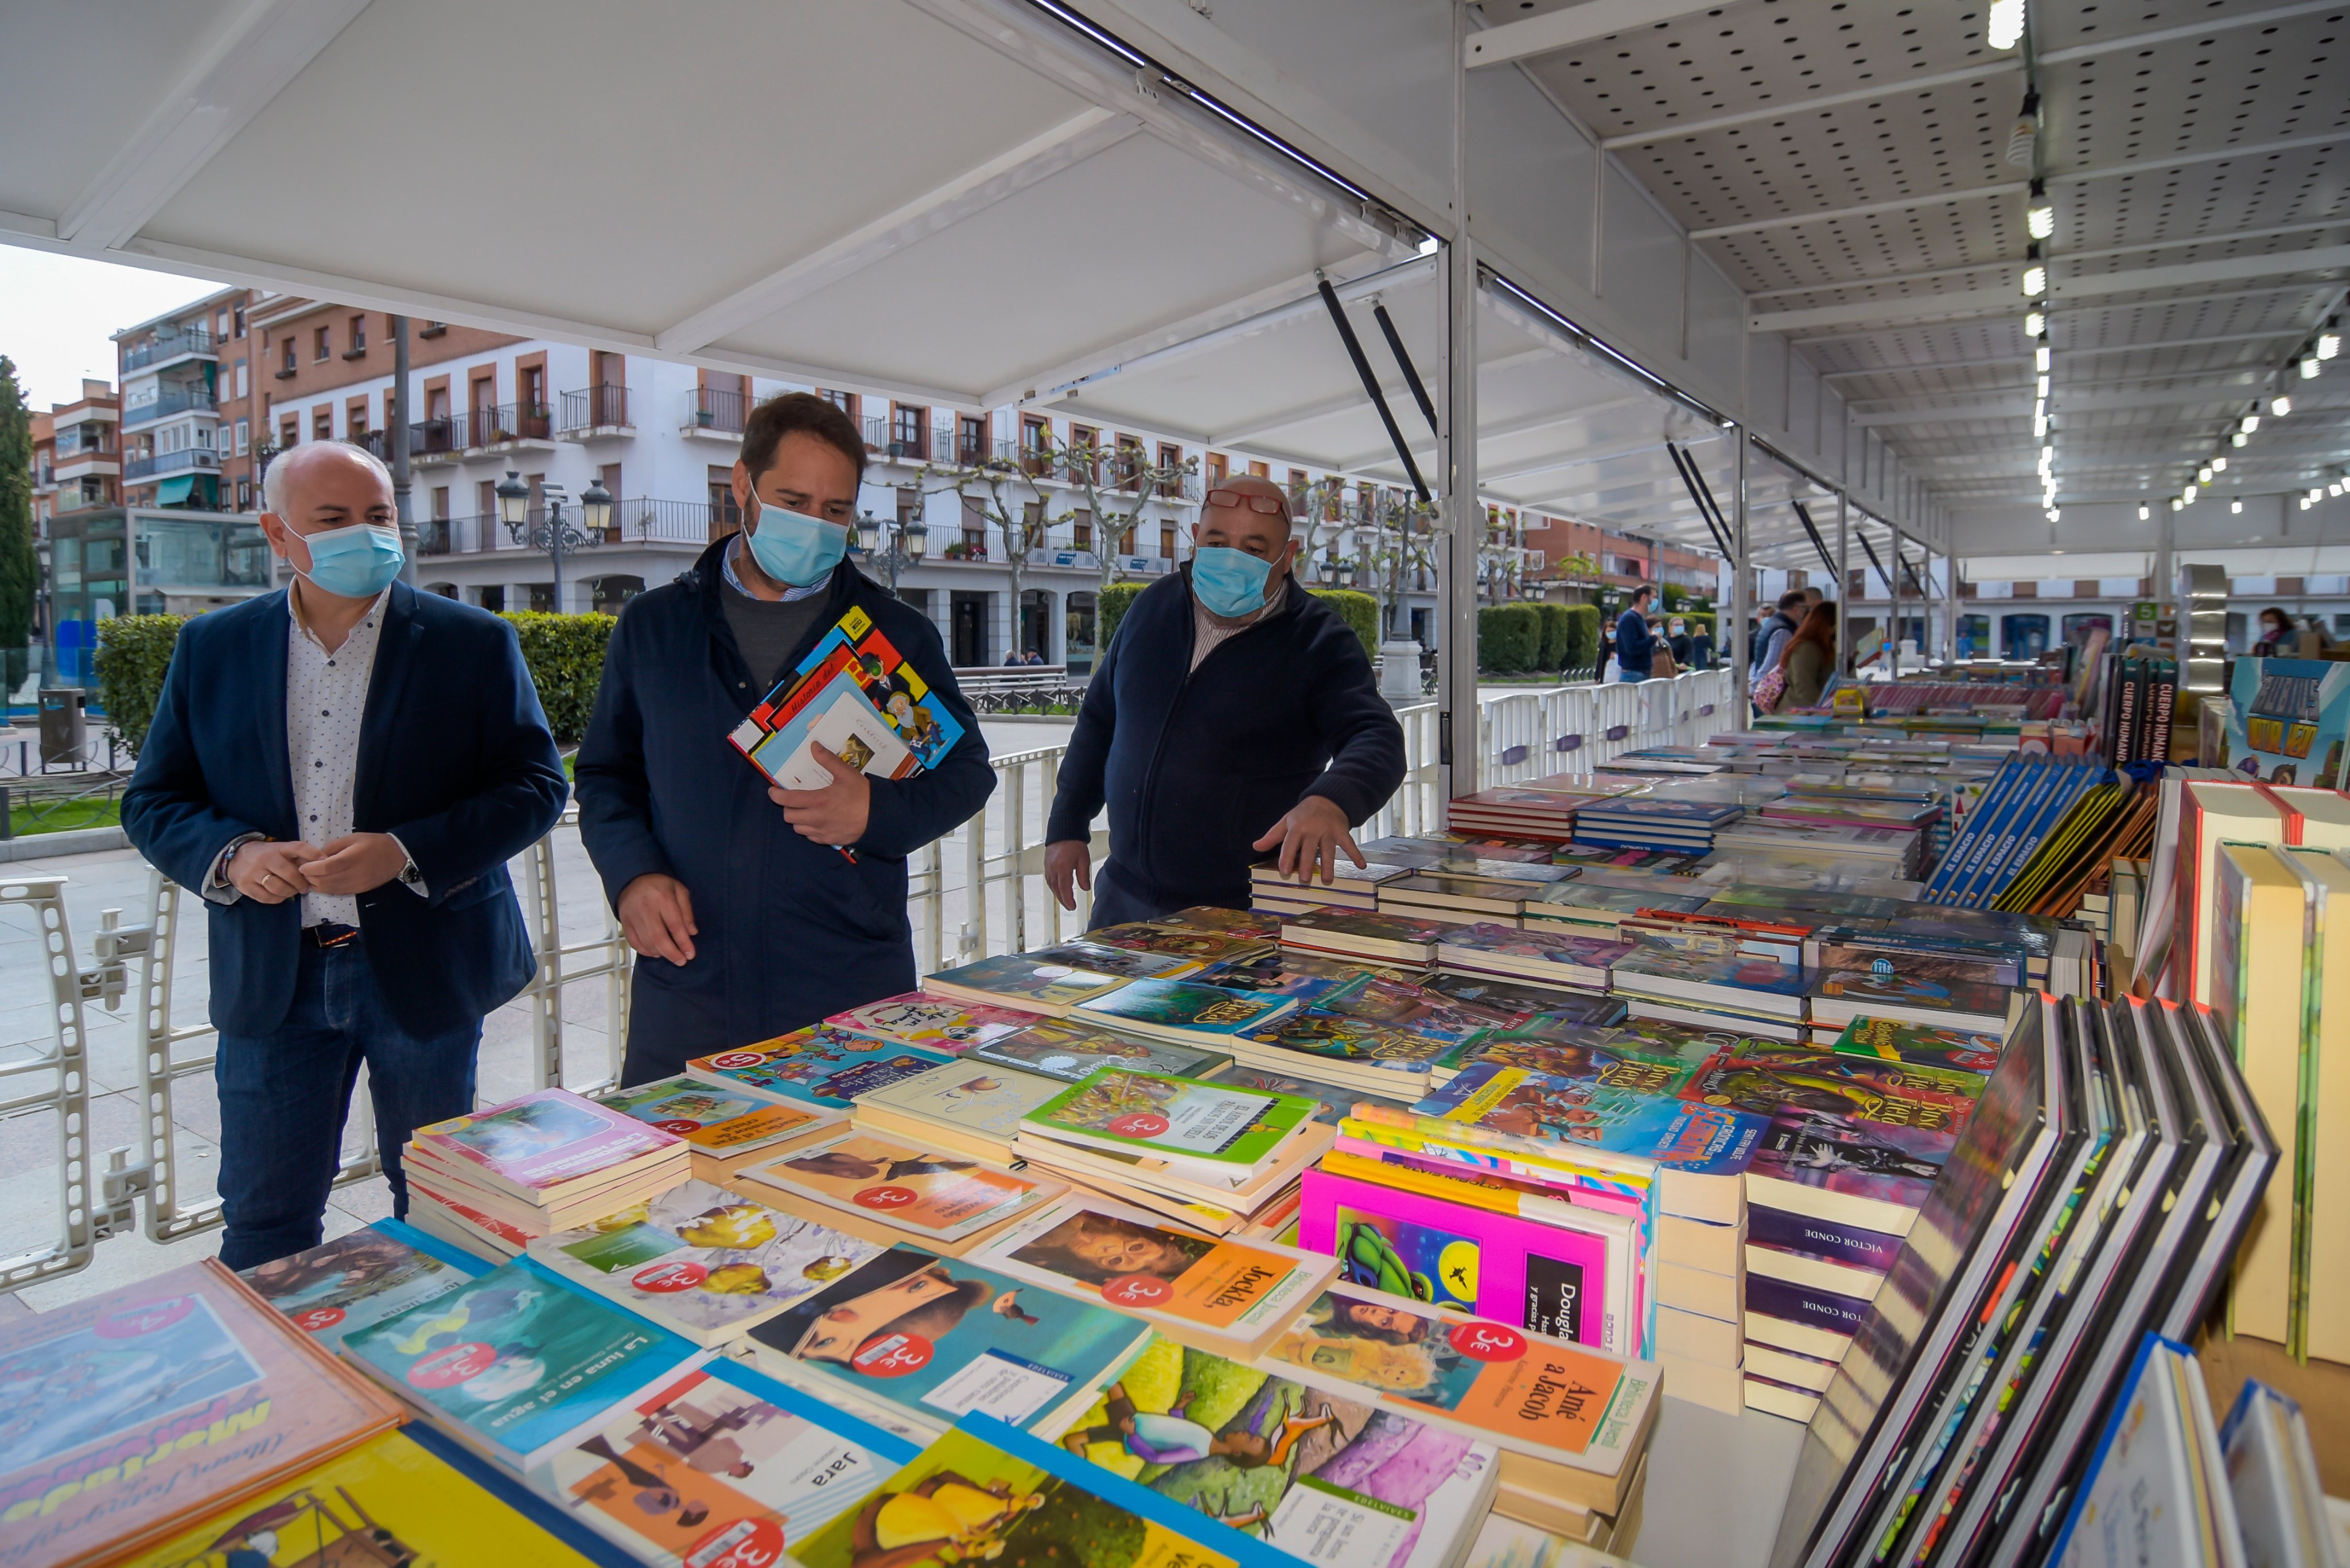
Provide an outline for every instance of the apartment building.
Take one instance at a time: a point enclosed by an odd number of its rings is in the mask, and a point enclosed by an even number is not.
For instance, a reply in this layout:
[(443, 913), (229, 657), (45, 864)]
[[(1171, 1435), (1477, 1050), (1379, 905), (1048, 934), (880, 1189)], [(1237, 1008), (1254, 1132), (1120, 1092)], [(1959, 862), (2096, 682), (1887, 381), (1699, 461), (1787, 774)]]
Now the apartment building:
[(120, 400), (110, 382), (85, 378), (78, 399), (31, 415), (33, 515), (36, 540), (47, 536), (43, 524), (57, 513), (119, 504), (121, 492)]
[(114, 334), (122, 404), (124, 502), (132, 506), (219, 512), (251, 510), (255, 471), (249, 446), (240, 454), (234, 441), (239, 420), (250, 430), (252, 390), (245, 313), (254, 293), (242, 288), (220, 291)]
[(1582, 523), (1528, 514), (1524, 530), (1526, 592), (1532, 597), (1561, 597), (1577, 588), (1627, 587), (1643, 582), (1672, 585), (1711, 597), (1717, 592), (1720, 561), (1711, 555)]

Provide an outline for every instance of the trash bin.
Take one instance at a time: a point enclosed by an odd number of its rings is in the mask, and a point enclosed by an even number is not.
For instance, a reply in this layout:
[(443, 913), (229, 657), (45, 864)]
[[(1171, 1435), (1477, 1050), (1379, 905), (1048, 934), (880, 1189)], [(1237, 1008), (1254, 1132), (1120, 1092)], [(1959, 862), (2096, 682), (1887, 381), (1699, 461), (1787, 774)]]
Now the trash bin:
[(84, 760), (87, 725), (85, 710), (88, 698), (87, 691), (79, 687), (41, 688), (38, 696), (41, 759), (45, 772), (53, 763), (78, 763)]

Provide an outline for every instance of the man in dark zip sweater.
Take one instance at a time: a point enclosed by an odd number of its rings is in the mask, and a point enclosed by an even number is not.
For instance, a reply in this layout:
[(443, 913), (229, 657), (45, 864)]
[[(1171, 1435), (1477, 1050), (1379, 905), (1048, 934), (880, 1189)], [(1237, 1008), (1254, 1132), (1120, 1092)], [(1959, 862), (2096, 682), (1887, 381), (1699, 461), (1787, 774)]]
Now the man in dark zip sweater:
[[(995, 786), (987, 747), (930, 621), (868, 579), (844, 556), (865, 454), (860, 432), (825, 400), (794, 393), (761, 405), (749, 419), (733, 481), (746, 526), (709, 547), (687, 574), (631, 601), (612, 635), (594, 713), (575, 766), (582, 836), (631, 946), (639, 953), (623, 1082), (631, 1085), (680, 1072), (688, 1058), (784, 1034), (847, 1008), (913, 989), (916, 977), (907, 911), (907, 856), (977, 812)], [(817, 748), (830, 781), (823, 789), (775, 790), (727, 739), (747, 712), (852, 607), (862, 611), (928, 684), (926, 702), (953, 717), (964, 732), (936, 767), (900, 781), (866, 776)]]
[[(1363, 864), (1351, 835), (1401, 784), (1405, 769), (1402, 729), (1378, 691), (1359, 639), (1333, 610), (1295, 584), (1287, 496), (1266, 479), (1223, 480), (1205, 498), (1191, 562), (1136, 597), (1088, 685), (1064, 762), (1047, 828), (1047, 881), (1064, 907), (1074, 908), (1076, 887), (1092, 888), (1094, 927), (1154, 918), (1195, 904), (1247, 907), (1251, 863), (1277, 849), (1284, 874), (1330, 880), (1340, 852)], [(1111, 849), (1097, 883), (1090, 874), (1090, 822), (1107, 805)]]

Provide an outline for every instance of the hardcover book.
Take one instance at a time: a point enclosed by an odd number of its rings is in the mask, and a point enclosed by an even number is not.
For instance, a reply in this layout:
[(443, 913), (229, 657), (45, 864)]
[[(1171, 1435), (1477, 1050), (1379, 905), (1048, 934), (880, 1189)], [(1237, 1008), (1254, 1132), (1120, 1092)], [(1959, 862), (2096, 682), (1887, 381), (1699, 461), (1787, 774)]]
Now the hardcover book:
[[(729, 738), (773, 777), (785, 759), (801, 758), (808, 734), (807, 711), (819, 706), (817, 693), (827, 693), (827, 704), (848, 694), (834, 687), (837, 677), (855, 691), (885, 728), (885, 733), (920, 768), (935, 767), (962, 737), (963, 728), (944, 704), (936, 701), (920, 674), (877, 628), (865, 610), (852, 607), (776, 685)], [(798, 727), (798, 744), (785, 732)]]
[(675, 1374), (695, 1353), (691, 1344), (597, 1297), (567, 1287), (525, 1261), (515, 1261), (470, 1282), (457, 1293), (345, 1336), (344, 1356), (432, 1415), (452, 1436), (517, 1475), (525, 1473), (578, 1424)]
[(1079, 1003), (1114, 992), (1127, 983), (1126, 978), (1061, 962), (1042, 961), (1024, 954), (1006, 954), (935, 972), (925, 982), (926, 989), (963, 999), (1059, 1016)]
[(1295, 1004), (1288, 999), (1221, 990), (1213, 986), (1183, 981), (1139, 981), (1081, 1006), (1080, 1014), (1096, 1023), (1215, 1037), (1240, 1034), (1263, 1026), (1294, 1010)]
[(935, 1052), (868, 1039), (821, 1024), (749, 1047), (721, 1052), (688, 1062), (689, 1071), (717, 1076), (768, 1094), (833, 1108), (844, 1108), (859, 1095), (924, 1074), (950, 1059)]
[(617, 1179), (645, 1162), (686, 1147), (676, 1136), (645, 1125), (621, 1110), (594, 1102), (559, 1087), (531, 1092), (509, 1102), (415, 1129), (411, 1148), (470, 1182), (535, 1203), (551, 1203), (570, 1191)]
[(1285, 1376), (1161, 1340), (1149, 1348), (1065, 1440), (1066, 1447), (1173, 1501), (1257, 1536), (1315, 1568), (1440, 1568), (1482, 1516), (1497, 1478), (1497, 1452), (1467, 1433), (1419, 1421), (1399, 1407), (1346, 1397)]
[(774, 1210), (697, 1179), (588, 1227), (539, 1237), (529, 1244), (529, 1255), (551, 1272), (704, 1346), (724, 1343), (818, 1289), (881, 1250), (869, 1242)]
[(1149, 1336), (1149, 1326), (1118, 1312), (1014, 1278), (976, 1262), (941, 1258), (910, 1246), (891, 1248), (754, 1331), (749, 1341), (759, 1366), (787, 1381), (838, 1390), (889, 1413), (909, 1431), (936, 1433), (972, 1410), (1053, 1438), (1077, 1415), (1098, 1385), (1124, 1366)]
[(847, 1010), (824, 1020), (832, 1027), (903, 1045), (915, 1046), (951, 1055), (1015, 1033), (1038, 1022), (1035, 1013), (939, 997), (917, 990)]
[(834, 1520), (858, 1507), (918, 1451), (914, 1445), (736, 1362), (719, 1360), (693, 1369), (576, 1429), (529, 1475), (530, 1484), (629, 1552), (655, 1568), (738, 1568), (777, 1563)]
[(1754, 1150), (1747, 1176), (1750, 1204), (1784, 1209), (1820, 1219), (1847, 1222), (1892, 1234), (1906, 1235), (1959, 1139), (1950, 1132), (1866, 1122), (1835, 1112), (1785, 1109), (1773, 1116)]
[(1083, 1022), (1048, 1022), (1036, 1023), (1016, 1034), (971, 1049), (972, 1058), (1070, 1083), (1082, 1081), (1100, 1066), (1114, 1065), (1197, 1078), (1211, 1077), (1232, 1060), (1229, 1054), (1165, 1042), (1139, 1041)]
[(754, 1179), (799, 1193), (829, 1208), (864, 1215), (910, 1233), (913, 1239), (951, 1241), (1003, 1222), (1067, 1190), (1063, 1184), (898, 1140), (856, 1133), (786, 1157), (749, 1173)]
[(1101, 1301), (1152, 1320), (1167, 1331), (1253, 1355), (1282, 1330), (1336, 1272), (1334, 1262), (1269, 1243), (1214, 1240), (1176, 1228), (1140, 1210), (1075, 1194), (974, 1251), (974, 1260), (1023, 1281)]
[(324, 1242), (320, 1246), (240, 1272), (239, 1277), (292, 1324), (331, 1351), (346, 1334), (454, 1291), (471, 1278), (473, 1271), (459, 1268), (405, 1240), (400, 1232), (416, 1235), (398, 1221), (387, 1220)]
[(1314, 1106), (1305, 1099), (1214, 1083), (1105, 1067), (1023, 1117), (1022, 1126), (1045, 1137), (1096, 1147), (1139, 1152), (1180, 1162), (1201, 1162), (1240, 1170), (1253, 1169), (1271, 1158), (1299, 1127), (1313, 1118)]
[(14, 1321), (0, 1328), (0, 1387), (8, 1391), (0, 1439), (0, 1564), (19, 1568), (100, 1561), (182, 1524), (194, 1509), (212, 1511), (255, 1494), (395, 1426), (400, 1416), (397, 1405), (340, 1366), (216, 1262), (209, 1260)]

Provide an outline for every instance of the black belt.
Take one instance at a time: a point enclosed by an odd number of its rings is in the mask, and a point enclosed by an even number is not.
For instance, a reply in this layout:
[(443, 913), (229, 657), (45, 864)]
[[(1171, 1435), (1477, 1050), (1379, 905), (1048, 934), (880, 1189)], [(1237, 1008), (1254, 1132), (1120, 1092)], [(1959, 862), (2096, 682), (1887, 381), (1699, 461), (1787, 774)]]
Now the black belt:
[(346, 946), (357, 941), (360, 935), (359, 929), (354, 926), (331, 922), (322, 922), (303, 928), (304, 940), (317, 947), (329, 950)]

